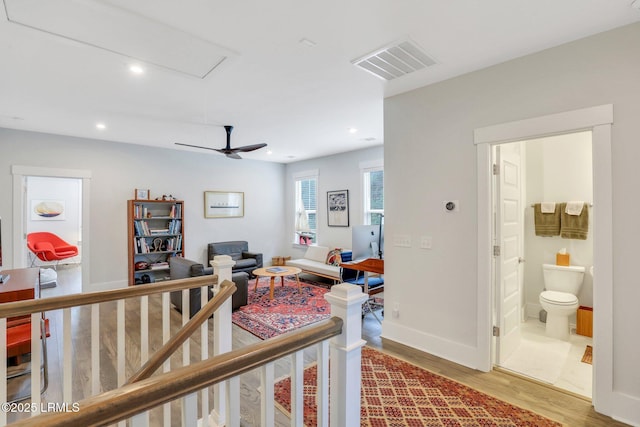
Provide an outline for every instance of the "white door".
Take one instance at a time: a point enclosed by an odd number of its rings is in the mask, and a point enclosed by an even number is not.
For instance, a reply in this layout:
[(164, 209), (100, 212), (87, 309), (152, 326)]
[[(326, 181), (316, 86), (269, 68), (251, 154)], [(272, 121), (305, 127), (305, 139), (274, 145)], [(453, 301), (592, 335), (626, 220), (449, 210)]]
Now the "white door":
[(495, 177), (496, 223), (495, 230), (495, 244), (499, 246), (499, 254), (495, 258), (496, 302), (496, 317), (499, 328), (499, 333), (496, 344), (496, 362), (499, 364), (504, 362), (520, 344), (520, 328), (522, 305), (522, 286), (523, 276), (521, 267), (523, 260), (523, 213), (521, 189), (522, 183), (522, 176), (520, 160), (521, 143), (510, 143), (496, 146), (496, 158), (495, 164), (500, 166)]

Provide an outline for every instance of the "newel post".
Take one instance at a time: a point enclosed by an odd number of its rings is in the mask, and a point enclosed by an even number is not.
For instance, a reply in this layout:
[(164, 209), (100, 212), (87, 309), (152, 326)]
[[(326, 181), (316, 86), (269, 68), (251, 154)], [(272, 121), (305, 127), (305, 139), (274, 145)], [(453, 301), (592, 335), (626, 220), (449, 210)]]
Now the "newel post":
[[(222, 426), (234, 426), (239, 419), (239, 379), (235, 378), (230, 380), (222, 382), (214, 386), (214, 406), (211, 420), (213, 425)], [(213, 348), (214, 356), (228, 352), (232, 350), (232, 319), (231, 321), (232, 308), (231, 297), (214, 313), (214, 329)], [(229, 255), (218, 255), (209, 263), (213, 268), (213, 273), (218, 276), (218, 284), (225, 280), (232, 281), (232, 268), (236, 263)], [(214, 295), (218, 290), (218, 285), (214, 290)]]
[(332, 286), (330, 293), (325, 294), (325, 298), (331, 305), (331, 315), (342, 318), (344, 323), (342, 334), (330, 339), (330, 425), (340, 427), (360, 426), (361, 388), (361, 348), (366, 342), (361, 338), (362, 305), (367, 299), (367, 295), (363, 293), (359, 286), (343, 283)]

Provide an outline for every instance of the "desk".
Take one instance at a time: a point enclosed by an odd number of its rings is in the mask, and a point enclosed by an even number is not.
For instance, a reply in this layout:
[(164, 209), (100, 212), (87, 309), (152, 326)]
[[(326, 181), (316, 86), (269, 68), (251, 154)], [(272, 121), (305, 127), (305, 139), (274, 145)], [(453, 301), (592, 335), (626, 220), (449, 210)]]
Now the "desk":
[(32, 268), (28, 268), (8, 270), (3, 270), (1, 274), (6, 274), (10, 276), (6, 283), (0, 284), (0, 303), (11, 302), (29, 299), (39, 298), (39, 266)]
[[(363, 290), (367, 295), (371, 295), (368, 284), (368, 273), (384, 274), (384, 260), (376, 258), (368, 258), (363, 260), (341, 263), (341, 267), (364, 272), (364, 285)], [(366, 302), (370, 311), (381, 324), (381, 321), (372, 309), (369, 298)]]
[(384, 260), (376, 258), (368, 258), (363, 260), (341, 263), (341, 267), (364, 272), (364, 292), (369, 294), (368, 281), (368, 273), (384, 274)]
[[(39, 266), (32, 268), (28, 268), (8, 270), (3, 270), (2, 274), (9, 275), (9, 279), (0, 286), (0, 303), (4, 303), (39, 298)], [(23, 333), (27, 338), (23, 337), (17, 345), (13, 345), (7, 352), (8, 357), (20, 356), (31, 352), (31, 346), (30, 333), (31, 327), (26, 325), (31, 323), (30, 315), (16, 317), (7, 319), (7, 326), (19, 326), (24, 329)]]

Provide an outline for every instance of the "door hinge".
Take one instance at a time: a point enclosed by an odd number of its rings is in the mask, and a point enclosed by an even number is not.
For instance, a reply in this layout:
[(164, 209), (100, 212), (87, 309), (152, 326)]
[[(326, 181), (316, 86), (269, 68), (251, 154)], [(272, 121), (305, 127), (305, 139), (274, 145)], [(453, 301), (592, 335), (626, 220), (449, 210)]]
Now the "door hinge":
[(500, 256), (501, 252), (500, 247), (499, 245), (494, 245), (493, 248), (493, 255), (496, 256)]
[(500, 172), (500, 168), (498, 164), (494, 164), (492, 165), (493, 175), (499, 175)]
[(495, 337), (499, 337), (500, 335), (500, 328), (497, 326), (493, 326), (492, 333), (493, 336)]

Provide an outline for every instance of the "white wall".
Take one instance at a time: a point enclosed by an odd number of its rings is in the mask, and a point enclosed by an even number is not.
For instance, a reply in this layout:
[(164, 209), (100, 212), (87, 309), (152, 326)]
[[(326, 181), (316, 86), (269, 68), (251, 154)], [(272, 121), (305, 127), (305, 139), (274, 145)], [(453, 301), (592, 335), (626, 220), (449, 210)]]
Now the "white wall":
[[(185, 257), (202, 262), (206, 262), (206, 246), (209, 242), (231, 240), (248, 240), (251, 250), (262, 252), (267, 260), (285, 250), (284, 227), (281, 214), (284, 201), (284, 165), (248, 160), (233, 160), (214, 154), (159, 149), (143, 146), (5, 129), (0, 129), (0, 189), (5, 202), (0, 205), (0, 215), (3, 219), (3, 260), (6, 269), (12, 266), (13, 243), (11, 239), (13, 223), (11, 165), (91, 170), (90, 229), (84, 239), (91, 238), (90, 271), (91, 283), (83, 289), (123, 286), (127, 285), (127, 224), (126, 201), (133, 198), (135, 188), (150, 189), (152, 199), (166, 193), (185, 201)], [(208, 190), (241, 191), (245, 193), (245, 216), (241, 218), (204, 218), (204, 193)]]
[[(637, 194), (640, 123), (640, 80), (640, 24), (634, 24), (386, 99), (385, 104), (385, 217), (386, 228), (385, 305), (399, 305), (399, 318), (384, 317), (383, 336), (473, 367), (487, 356), (477, 354), (479, 337), (476, 329), (478, 289), (477, 240), (478, 229), (476, 148), (472, 142), (475, 128), (606, 104), (614, 104), (614, 124), (612, 128), (613, 209), (613, 283), (601, 283), (613, 287), (613, 341), (612, 415), (640, 425), (640, 373), (636, 362), (640, 357), (640, 341), (629, 338), (637, 335), (637, 303), (640, 299), (634, 248), (640, 237), (637, 221), (640, 204)], [(409, 249), (390, 245), (394, 235), (410, 235), (413, 243)], [(444, 213), (442, 200), (460, 199), (460, 213)], [(421, 235), (433, 236), (433, 249), (420, 249), (416, 243)]]
[(577, 133), (543, 138), (526, 142), (526, 180), (527, 188), (525, 200), (525, 251), (524, 278), (525, 302), (528, 316), (537, 317), (540, 309), (539, 296), (544, 287), (542, 268), (542, 263), (555, 264), (555, 254), (562, 248), (566, 248), (570, 256), (571, 264), (583, 266), (587, 269), (583, 284), (578, 297), (581, 305), (593, 307), (593, 280), (588, 268), (593, 265), (593, 217), (596, 208), (591, 208), (589, 214), (589, 232), (586, 240), (564, 239), (558, 236), (544, 237), (535, 236), (532, 204), (544, 201), (563, 202), (574, 200), (582, 200), (590, 204), (593, 200), (592, 154), (591, 149), (591, 132)]
[[(287, 164), (286, 169), (285, 194), (285, 212), (287, 223), (286, 234), (288, 238), (289, 247), (286, 254), (296, 258), (304, 254), (306, 247), (292, 243), (295, 230), (295, 200), (294, 174), (303, 171), (318, 170), (318, 194), (317, 217), (318, 226), (317, 235), (317, 244), (334, 248), (351, 248), (351, 241), (352, 225), (363, 225), (363, 199), (360, 167), (362, 163), (383, 160), (384, 148), (382, 146), (364, 149), (298, 162)], [(349, 227), (329, 227), (327, 220), (327, 191), (349, 190)]]

